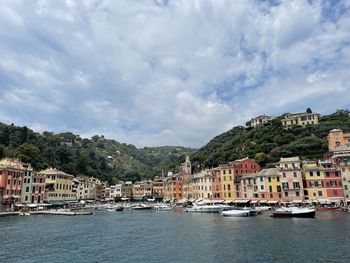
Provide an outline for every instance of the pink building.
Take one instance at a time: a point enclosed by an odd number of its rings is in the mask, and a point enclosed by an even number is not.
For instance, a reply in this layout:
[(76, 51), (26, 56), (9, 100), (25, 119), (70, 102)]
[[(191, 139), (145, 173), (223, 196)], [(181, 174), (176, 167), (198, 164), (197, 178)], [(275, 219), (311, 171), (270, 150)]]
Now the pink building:
[(278, 165), (278, 168), (281, 175), (282, 190), (283, 194), (283, 199), (286, 201), (304, 201), (304, 193), (302, 176), (301, 169), (301, 165), (299, 157), (290, 157), (288, 158), (281, 158)]

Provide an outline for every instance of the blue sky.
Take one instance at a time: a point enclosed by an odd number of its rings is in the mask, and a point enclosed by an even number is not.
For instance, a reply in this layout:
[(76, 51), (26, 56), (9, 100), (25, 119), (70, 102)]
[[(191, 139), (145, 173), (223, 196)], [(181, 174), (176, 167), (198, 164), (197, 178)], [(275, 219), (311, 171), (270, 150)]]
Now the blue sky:
[(27, 126), (37, 131), (73, 132), (87, 138), (97, 134), (141, 147), (145, 146), (176, 145), (199, 147), (206, 143), (213, 137), (260, 114), (278, 115), (287, 112), (300, 112), (309, 107), (322, 114), (331, 113), (337, 109), (350, 107), (350, 1), (237, 1), (143, 0), (33, 1), (9, 0), (0, 2), (0, 122)]

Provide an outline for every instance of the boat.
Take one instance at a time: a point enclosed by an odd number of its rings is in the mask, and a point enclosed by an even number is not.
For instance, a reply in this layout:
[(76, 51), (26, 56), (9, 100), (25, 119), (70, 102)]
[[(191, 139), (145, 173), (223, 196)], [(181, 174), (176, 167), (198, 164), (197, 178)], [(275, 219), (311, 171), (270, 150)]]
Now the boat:
[(152, 207), (148, 205), (142, 204), (138, 205), (136, 205), (131, 207), (131, 210), (150, 210)]
[(28, 216), (31, 214), (26, 212), (22, 212), (18, 214), (21, 216)]
[(123, 211), (124, 209), (124, 207), (122, 206), (117, 206), (115, 209), (115, 211)]
[(186, 212), (190, 212), (209, 213), (219, 213), (224, 210), (228, 209), (229, 207), (228, 205), (218, 204), (199, 203), (194, 203), (192, 207), (185, 210)]
[(318, 207), (317, 210), (319, 211), (323, 211), (336, 210), (340, 210), (342, 209), (340, 205), (336, 206), (328, 206)]
[(315, 216), (315, 208), (311, 208), (305, 207), (307, 208), (292, 207), (284, 208), (286, 207), (281, 207), (272, 212), (272, 217), (291, 217), (310, 218), (314, 218)]
[(168, 205), (162, 204), (158, 205), (154, 205), (153, 207), (153, 210), (158, 211), (171, 211), (172, 209), (172, 207)]
[(258, 212), (268, 211), (272, 209), (271, 208), (270, 206), (256, 206), (255, 208), (257, 211)]
[(220, 213), (224, 216), (239, 217), (251, 216), (254, 216), (261, 212), (258, 211), (254, 208), (249, 207), (245, 207), (241, 209), (240, 208), (232, 209), (226, 211), (222, 211), (222, 213)]
[(223, 211), (222, 214), (221, 212), (222, 216), (233, 217), (246, 217), (250, 216), (250, 210), (246, 209), (235, 209), (231, 210)]

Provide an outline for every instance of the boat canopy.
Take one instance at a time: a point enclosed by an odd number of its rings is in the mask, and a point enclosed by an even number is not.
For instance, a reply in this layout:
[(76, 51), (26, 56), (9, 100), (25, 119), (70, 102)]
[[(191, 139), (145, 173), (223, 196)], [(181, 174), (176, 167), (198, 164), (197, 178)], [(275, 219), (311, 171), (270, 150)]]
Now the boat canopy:
[(182, 204), (188, 201), (186, 200), (188, 199), (185, 198), (181, 199), (175, 202), (178, 204)]
[(34, 208), (38, 206), (37, 204), (27, 204), (26, 206), (30, 208)]
[(24, 204), (16, 203), (15, 206), (18, 207), (24, 207), (25, 205)]

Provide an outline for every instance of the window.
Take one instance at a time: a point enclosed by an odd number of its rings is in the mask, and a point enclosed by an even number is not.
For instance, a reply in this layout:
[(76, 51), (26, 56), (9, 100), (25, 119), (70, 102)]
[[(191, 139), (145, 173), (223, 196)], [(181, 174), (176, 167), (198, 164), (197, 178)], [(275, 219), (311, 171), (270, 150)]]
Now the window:
[(337, 193), (337, 190), (333, 190), (333, 195), (335, 196), (339, 195)]
[(310, 177), (314, 176), (313, 175), (313, 172), (309, 172)]
[(272, 192), (272, 186), (269, 186), (269, 192)]
[(273, 198), (273, 194), (270, 194), (270, 198)]
[(300, 195), (298, 191), (296, 192), (296, 196), (298, 196), (299, 198)]
[(300, 186), (299, 182), (293, 182), (293, 188), (295, 189), (299, 189), (300, 187)]
[(260, 195), (263, 197), (261, 198), (265, 198), (265, 194)]
[(280, 183), (280, 179), (279, 176), (276, 177), (278, 183), (279, 181)]
[(322, 191), (318, 191), (318, 196), (322, 196)]
[(285, 192), (285, 197), (288, 197), (288, 192)]
[(283, 177), (285, 178), (286, 177), (286, 173), (283, 173)]
[(288, 186), (288, 182), (284, 182), (283, 184), (282, 182), (282, 188), (284, 189), (288, 189), (289, 187)]
[(297, 177), (297, 172), (293, 172), (294, 177)]
[(260, 181), (263, 182), (263, 177), (260, 177)]
[(261, 185), (261, 190), (264, 190), (264, 185)]
[(317, 176), (320, 176), (320, 171), (317, 171)]
[(268, 177), (268, 182), (271, 182), (271, 177)]
[(26, 191), (28, 194), (29, 190), (29, 187), (26, 187)]
[(277, 188), (277, 192), (281, 192), (281, 186), (278, 185)]

